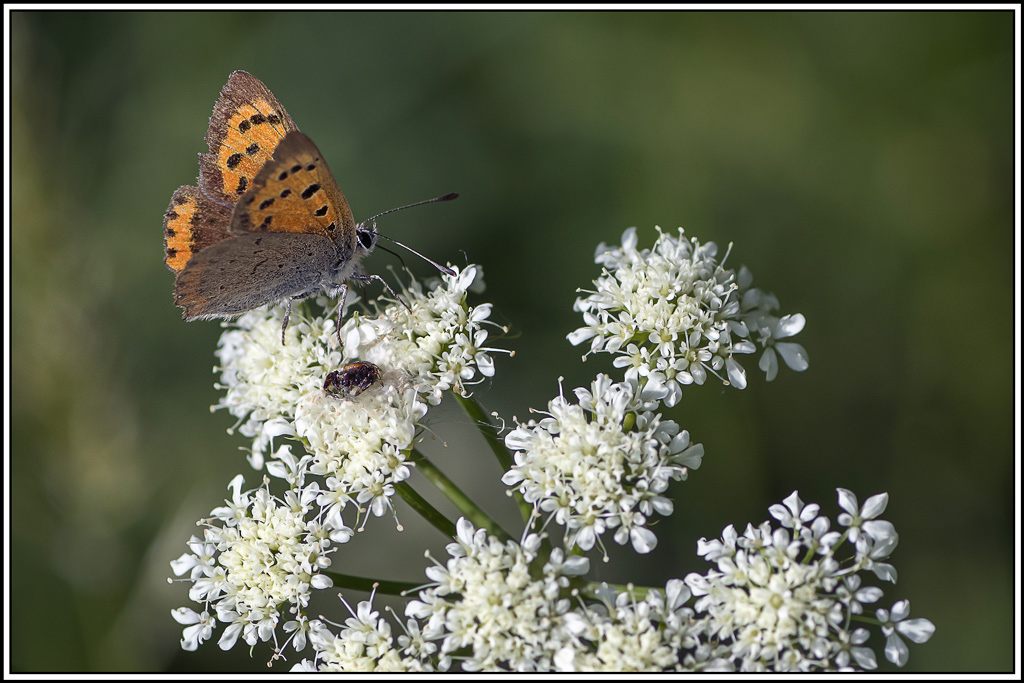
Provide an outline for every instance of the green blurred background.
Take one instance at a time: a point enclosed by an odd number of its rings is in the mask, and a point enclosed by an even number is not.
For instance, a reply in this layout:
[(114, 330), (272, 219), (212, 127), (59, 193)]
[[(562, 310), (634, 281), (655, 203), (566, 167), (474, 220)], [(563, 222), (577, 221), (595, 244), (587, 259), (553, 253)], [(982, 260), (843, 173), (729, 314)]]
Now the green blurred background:
[[(865, 497), (886, 490), (901, 542), (892, 559), (901, 578), (885, 602), (903, 598), (939, 628), (930, 643), (912, 647), (909, 671), (1007, 671), (1013, 667), (1014, 489), (1014, 14), (978, 13), (451, 13), (15, 12), (11, 15), (13, 284), (11, 664), (15, 672), (265, 670), (267, 651), (221, 653), (214, 642), (184, 654), (169, 610), (187, 603), (186, 584), (165, 581), (199, 518), (222, 502), (231, 476), (248, 470), (227, 413), (213, 413), (216, 322), (183, 323), (171, 300), (172, 276), (162, 263), (162, 217), (174, 188), (194, 182), (208, 117), (230, 71), (245, 68), (264, 81), (325, 154), (357, 217), (456, 190), (459, 201), (388, 216), (380, 230), (439, 260), (483, 264), (495, 320), (511, 325), (515, 357), (497, 356), (497, 374), (476, 395), (506, 419), (546, 405), (564, 375), (566, 391), (612, 369), (607, 356), (581, 360), (564, 336), (582, 322), (571, 309), (577, 291), (598, 275), (593, 249), (637, 225), (642, 245), (653, 243), (656, 225), (733, 247), (730, 264), (749, 266), (758, 285), (779, 295), (784, 313), (803, 312), (810, 369), (766, 383), (751, 361), (746, 391), (692, 386), (669, 415), (706, 446), (704, 465), (675, 490), (676, 513), (658, 524), (659, 548), (646, 558), (615, 547), (611, 563), (591, 562), (597, 578), (657, 585), (708, 566), (695, 555), (696, 539), (767, 518), (766, 508), (796, 489), (835, 518), (836, 486)], [(423, 546), (442, 558), (445, 541), (401, 507), (404, 534), (382, 517), (334, 556), (338, 570), (412, 581), (423, 579)], [(442, 405), (424, 449), (511, 527), (515, 518), (492, 459), (461, 412)], [(380, 274), (395, 259), (377, 252), (367, 266)], [(430, 267), (406, 258), (414, 272), (427, 276)]]

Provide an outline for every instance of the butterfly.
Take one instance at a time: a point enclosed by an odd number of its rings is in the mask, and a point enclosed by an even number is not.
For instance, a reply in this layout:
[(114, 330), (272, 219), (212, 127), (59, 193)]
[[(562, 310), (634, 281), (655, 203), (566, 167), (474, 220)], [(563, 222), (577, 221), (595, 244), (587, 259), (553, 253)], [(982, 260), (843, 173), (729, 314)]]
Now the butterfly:
[[(390, 210), (357, 224), (348, 203), (319, 149), (296, 125), (282, 105), (259, 79), (244, 71), (233, 71), (214, 106), (206, 136), (209, 151), (201, 154), (197, 186), (184, 185), (175, 190), (164, 218), (165, 263), (175, 274), (174, 303), (183, 309), (184, 320), (231, 318), (264, 305), (285, 302), (287, 306), (282, 327), (283, 344), (293, 302), (320, 293), (341, 297), (338, 306), (338, 341), (349, 280), (362, 281), (378, 280), (391, 290), (380, 276), (365, 274), (360, 261), (375, 248), (378, 238), (376, 219)], [(408, 206), (455, 199), (454, 193)], [(448, 276), (455, 272), (419, 255)]]

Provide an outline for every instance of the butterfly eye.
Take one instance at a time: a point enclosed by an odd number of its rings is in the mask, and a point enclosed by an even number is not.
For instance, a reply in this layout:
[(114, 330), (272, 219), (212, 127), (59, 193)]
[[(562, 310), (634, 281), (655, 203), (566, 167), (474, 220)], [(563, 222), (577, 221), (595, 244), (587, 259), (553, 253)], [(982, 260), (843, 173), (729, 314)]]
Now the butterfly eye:
[(374, 248), (376, 241), (376, 232), (369, 230), (359, 230), (357, 233), (357, 237), (361, 246), (368, 251)]

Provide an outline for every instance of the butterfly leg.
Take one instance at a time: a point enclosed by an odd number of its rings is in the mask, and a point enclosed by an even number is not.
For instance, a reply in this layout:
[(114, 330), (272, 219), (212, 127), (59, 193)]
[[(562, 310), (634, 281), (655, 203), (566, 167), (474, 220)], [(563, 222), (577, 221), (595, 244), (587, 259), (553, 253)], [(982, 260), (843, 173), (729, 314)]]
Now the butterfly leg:
[(308, 293), (291, 297), (287, 301), (286, 312), (284, 318), (282, 328), (282, 344), (285, 344), (285, 334), (289, 323), (292, 306), (293, 301), (305, 299), (309, 295)]
[(408, 310), (411, 311), (411, 309), (407, 303), (398, 295), (394, 291), (383, 278), (377, 275), (353, 275), (352, 279), (360, 280), (362, 282), (367, 282), (375, 280), (381, 282), (385, 289), (400, 303)]
[(286, 311), (283, 322), (282, 329), (282, 344), (285, 345), (285, 335), (289, 322), (291, 311), (293, 298), (289, 298), (287, 302)]
[(342, 346), (341, 330), (343, 311), (347, 297), (348, 289), (348, 283), (343, 283), (340, 285), (341, 293), (340, 301), (337, 310), (337, 319), (336, 330), (339, 350)]

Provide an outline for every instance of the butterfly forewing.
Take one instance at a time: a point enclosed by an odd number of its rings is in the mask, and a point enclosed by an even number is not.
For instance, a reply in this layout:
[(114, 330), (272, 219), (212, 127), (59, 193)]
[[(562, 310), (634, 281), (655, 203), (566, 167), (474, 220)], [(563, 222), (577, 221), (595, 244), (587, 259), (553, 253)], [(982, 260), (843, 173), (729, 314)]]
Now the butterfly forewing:
[(247, 191), (258, 172), (272, 157), (277, 146), (289, 132), (298, 129), (285, 109), (261, 81), (245, 71), (235, 71), (230, 76), (214, 108), (206, 136), (210, 151), (201, 155), (200, 168), (200, 188), (213, 200), (232, 205)]
[(231, 231), (236, 234), (247, 232), (272, 232), (318, 234), (347, 245), (355, 239), (355, 223), (349, 206), (321, 154), (313, 142), (301, 132), (293, 131), (278, 145), (272, 159), (256, 174), (251, 186), (237, 203), (232, 220)]

